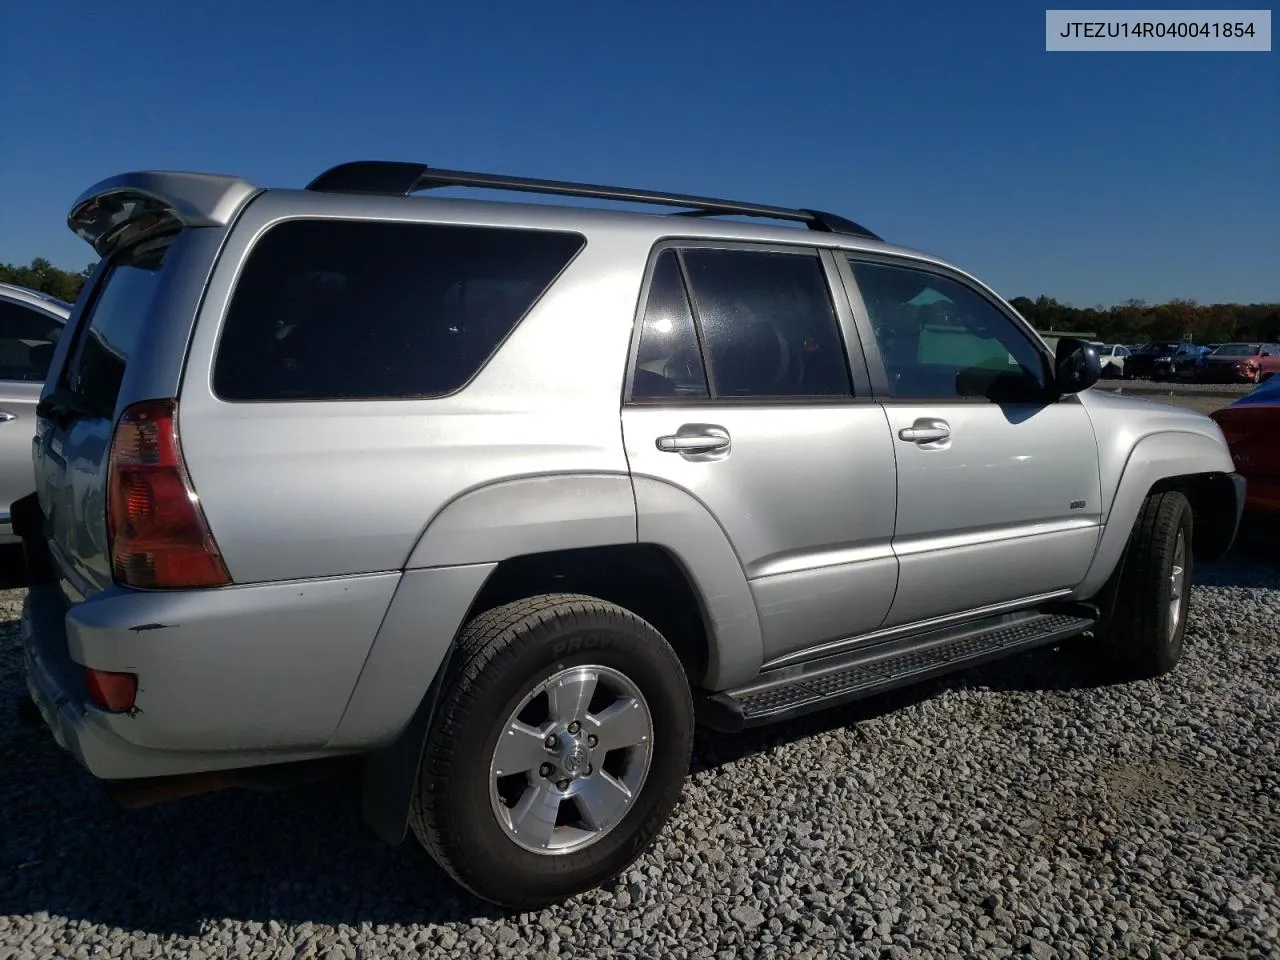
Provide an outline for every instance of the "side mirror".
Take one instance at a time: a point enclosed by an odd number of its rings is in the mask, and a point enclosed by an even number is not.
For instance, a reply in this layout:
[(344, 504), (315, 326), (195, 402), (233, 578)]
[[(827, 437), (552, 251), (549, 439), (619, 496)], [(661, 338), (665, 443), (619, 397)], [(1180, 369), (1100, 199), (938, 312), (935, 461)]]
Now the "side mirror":
[(1054, 378), (1056, 391), (1062, 395), (1080, 393), (1092, 387), (1101, 379), (1101, 361), (1096, 348), (1088, 342), (1074, 338), (1060, 338), (1056, 343)]

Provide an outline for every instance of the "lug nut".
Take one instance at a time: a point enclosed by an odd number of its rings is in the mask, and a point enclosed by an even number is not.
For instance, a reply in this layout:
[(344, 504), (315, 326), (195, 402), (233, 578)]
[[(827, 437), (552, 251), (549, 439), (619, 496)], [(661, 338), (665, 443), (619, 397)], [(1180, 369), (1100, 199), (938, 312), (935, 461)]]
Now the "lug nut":
[(547, 749), (555, 749), (558, 745), (558, 738), (554, 734), (548, 736), (545, 741), (545, 745)]
[(568, 732), (575, 735), (579, 732), (580, 728), (580, 723), (575, 720), (568, 725)]
[(557, 786), (562, 792), (568, 789), (570, 785), (570, 781), (567, 779), (563, 779), (557, 782)]
[(595, 748), (598, 744), (598, 737), (595, 735), (588, 735), (588, 742), (589, 746)]
[(551, 764), (545, 763), (540, 766), (539, 771), (541, 776), (545, 778), (550, 777), (554, 769)]

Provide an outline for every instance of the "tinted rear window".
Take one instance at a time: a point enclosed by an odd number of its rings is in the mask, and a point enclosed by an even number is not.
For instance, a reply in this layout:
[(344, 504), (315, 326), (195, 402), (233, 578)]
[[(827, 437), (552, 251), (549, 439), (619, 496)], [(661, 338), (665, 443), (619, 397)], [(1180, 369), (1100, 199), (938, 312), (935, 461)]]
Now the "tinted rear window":
[(458, 389), (473, 377), (586, 241), (578, 234), (518, 229), (362, 221), (294, 220), (272, 227), (254, 247), (234, 292), (217, 351), (213, 375), (214, 391), (223, 399), (237, 401), (376, 399), (442, 396)]
[(141, 326), (159, 283), (165, 256), (173, 238), (146, 243), (116, 255), (97, 289), (87, 324), (82, 325), (64, 376), (64, 386), (80, 396), (91, 410), (104, 417), (112, 416), (129, 358), (134, 351)]

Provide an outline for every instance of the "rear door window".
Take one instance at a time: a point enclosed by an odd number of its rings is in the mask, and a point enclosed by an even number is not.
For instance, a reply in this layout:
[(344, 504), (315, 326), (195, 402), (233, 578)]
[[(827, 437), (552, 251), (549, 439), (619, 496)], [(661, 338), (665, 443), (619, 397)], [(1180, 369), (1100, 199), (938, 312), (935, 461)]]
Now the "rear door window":
[(219, 398), (231, 401), (281, 401), (425, 398), (451, 394), (471, 380), (586, 242), (580, 234), (526, 229), (337, 220), (292, 220), (271, 228), (253, 248), (231, 300), (214, 362), (213, 387)]
[(750, 398), (848, 398), (853, 395), (847, 362), (824, 270), (817, 253), (693, 248), (681, 251), (706, 351), (716, 399)]

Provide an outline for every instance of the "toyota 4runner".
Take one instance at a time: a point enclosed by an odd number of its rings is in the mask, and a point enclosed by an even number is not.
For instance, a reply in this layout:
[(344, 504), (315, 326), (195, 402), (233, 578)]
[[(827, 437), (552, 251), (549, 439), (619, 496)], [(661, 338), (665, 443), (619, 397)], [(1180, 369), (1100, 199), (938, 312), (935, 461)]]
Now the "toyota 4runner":
[[(1043, 645), (1072, 639), (1121, 677), (1158, 676), (1181, 657), (1193, 560), (1220, 558), (1236, 536), (1244, 490), (1217, 425), (1189, 410), (1091, 391), (1101, 372), (1095, 347), (1063, 338), (1052, 352), (1007, 303), (971, 275), (934, 257), (888, 244), (858, 224), (832, 214), (638, 190), (443, 170), (412, 163), (351, 162), (325, 172), (304, 189), (261, 189), (230, 175), (134, 172), (96, 184), (73, 204), (68, 225), (102, 257), (57, 344), (32, 443), (37, 491), (12, 506), (27, 557), (29, 589), (20, 631), (33, 710), (87, 770), (136, 802), (227, 785), (265, 785), (340, 757), (360, 761), (365, 819), (392, 844), (412, 833), (449, 874), (477, 895), (516, 909), (564, 898), (615, 877), (653, 841), (676, 804), (689, 766), (694, 718), (726, 732), (795, 716)], [(449, 185), (651, 204), (675, 215), (413, 195)]]

